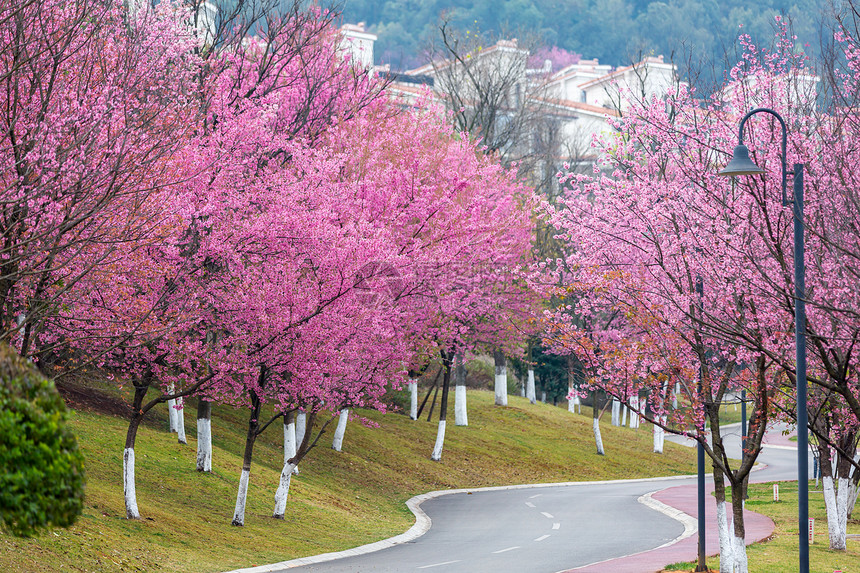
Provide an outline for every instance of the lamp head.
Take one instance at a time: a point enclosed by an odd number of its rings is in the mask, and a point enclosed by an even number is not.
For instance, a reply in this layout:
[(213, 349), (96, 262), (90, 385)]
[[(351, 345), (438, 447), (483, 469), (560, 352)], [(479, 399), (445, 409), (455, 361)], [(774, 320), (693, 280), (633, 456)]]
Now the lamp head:
[(719, 175), (732, 177), (742, 175), (752, 175), (765, 173), (765, 170), (759, 167), (750, 159), (748, 149), (744, 144), (740, 144), (735, 147), (731, 160), (725, 168), (718, 173)]

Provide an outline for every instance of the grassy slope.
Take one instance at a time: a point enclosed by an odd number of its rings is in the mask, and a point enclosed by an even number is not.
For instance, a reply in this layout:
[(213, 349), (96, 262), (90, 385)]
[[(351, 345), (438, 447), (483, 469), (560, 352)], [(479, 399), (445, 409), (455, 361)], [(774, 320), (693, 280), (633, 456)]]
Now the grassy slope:
[(429, 461), (437, 423), (415, 422), (400, 414), (360, 413), (381, 426), (372, 429), (350, 421), (341, 455), (330, 450), (327, 436), (301, 465), (301, 475), (293, 480), (285, 521), (270, 518), (283, 455), (281, 426), (276, 423), (256, 442), (245, 528), (230, 526), (246, 427), (245, 412), (219, 406), (213, 409), (214, 471), (207, 475), (195, 472), (195, 408), (185, 408), (190, 444), (182, 446), (167, 431), (164, 407), (139, 432), (136, 449), (138, 502), (144, 519), (130, 522), (124, 518), (121, 469), (126, 420), (85, 411), (73, 411), (72, 424), (87, 458), (87, 497), (84, 515), (72, 529), (51, 531), (33, 539), (21, 540), (0, 534), (0, 571), (220, 571), (348, 548), (404, 532), (414, 521), (403, 502), (417, 493), (438, 489), (524, 483), (627, 478), (695, 472), (693, 451), (667, 443), (664, 456), (652, 454), (649, 427), (631, 430), (602, 424), (606, 458), (595, 455), (589, 410), (575, 416), (565, 410), (512, 397), (508, 408), (494, 407), (492, 392), (469, 392), (469, 427), (454, 427), (452, 403), (442, 463)]

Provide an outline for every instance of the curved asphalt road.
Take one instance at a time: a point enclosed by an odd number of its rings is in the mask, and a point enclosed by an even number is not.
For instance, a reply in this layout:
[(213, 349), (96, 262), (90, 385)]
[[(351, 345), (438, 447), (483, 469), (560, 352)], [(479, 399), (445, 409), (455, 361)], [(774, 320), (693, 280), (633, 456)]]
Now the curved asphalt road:
[[(297, 567), (291, 562), (281, 568), (266, 566), (266, 572), (286, 571), (338, 573), (387, 572), (491, 573), (505, 572), (550, 573), (649, 550), (671, 542), (684, 534), (685, 524), (641, 503), (639, 497), (672, 486), (695, 483), (695, 477), (563, 485), (442, 495), (421, 503), (421, 509), (432, 519), (432, 528), (424, 535), (410, 542), (367, 554)], [(753, 473), (752, 481), (796, 480), (796, 452), (783, 445), (764, 449), (759, 459), (769, 466)], [(740, 454), (739, 425), (725, 430), (735, 438), (729, 438), (736, 457)]]

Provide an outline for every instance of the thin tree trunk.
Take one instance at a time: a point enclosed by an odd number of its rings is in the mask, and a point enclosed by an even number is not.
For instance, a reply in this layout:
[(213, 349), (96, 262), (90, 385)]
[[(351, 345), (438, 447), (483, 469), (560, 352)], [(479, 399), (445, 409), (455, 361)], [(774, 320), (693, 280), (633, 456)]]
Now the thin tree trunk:
[(197, 471), (211, 472), (212, 468), (212, 445), (211, 422), (211, 403), (201, 397), (198, 402), (197, 415)]
[(733, 542), (733, 564), (735, 573), (748, 573), (748, 562), (745, 541), (745, 526), (743, 513), (744, 509), (746, 489), (743, 482), (732, 483), (732, 500), (734, 537)]
[[(297, 452), (297, 441), (295, 421), (296, 416), (295, 411), (291, 411), (284, 415), (284, 465), (286, 466), (289, 462), (289, 460), (295, 457)], [(293, 466), (291, 473), (298, 476), (299, 471), (297, 466)]]
[(638, 413), (639, 403), (639, 399), (638, 395), (634, 396), (631, 396), (628, 401), (630, 408), (630, 419), (629, 428), (634, 429), (638, 429), (640, 420)]
[(144, 414), (142, 408), (144, 398), (149, 388), (149, 384), (141, 381), (140, 385), (135, 384), (135, 394), (133, 400), (133, 410), (128, 429), (123, 457), (123, 485), (126, 513), (128, 519), (140, 519), (140, 513), (138, 507), (136, 496), (135, 471), (135, 455), (134, 450), (137, 432)]
[(468, 421), (467, 398), (465, 382), (465, 369), (463, 361), (463, 356), (462, 352), (457, 352), (455, 356), (454, 379), (455, 377), (455, 425), (460, 426), (468, 426)]
[(621, 411), (621, 419), (620, 424), (622, 427), (628, 424), (627, 423), (628, 408), (625, 402), (622, 401), (620, 405)]
[(349, 415), (349, 408), (345, 408), (340, 411), (338, 423), (333, 438), (332, 447), (336, 452), (341, 452), (342, 450), (343, 441)]
[(536, 403), (535, 385), (535, 373), (533, 369), (529, 368), (527, 373), (526, 398), (530, 401), (531, 405)]
[[(243, 526), (252, 458), (255, 441), (259, 433), (259, 416), (261, 408), (261, 400), (255, 391), (250, 390), (251, 406), (240, 478), (233, 518), (231, 524), (235, 526)], [(266, 367), (261, 365), (259, 379), (259, 386), (263, 387), (266, 375)]]
[(303, 443), (306, 431), (306, 423), (307, 417), (306, 413), (301, 411), (296, 414), (295, 424), (296, 442), (298, 444)]
[(277, 519), (283, 519), (289, 494), (292, 474), (298, 474), (298, 465), (301, 460), (311, 449), (322, 435), (330, 420), (324, 424), (315, 440), (311, 444), (312, 431), (314, 422), (316, 415), (311, 413), (310, 418), (306, 417), (306, 427), (301, 440), (296, 442), (296, 451), (293, 457), (285, 459), (284, 466), (280, 475), (279, 484), (274, 496), (275, 502), (273, 517)]
[(280, 478), (278, 487), (275, 494), (275, 505), (273, 517), (277, 519), (283, 519), (290, 486), (291, 476), (297, 472), (297, 466), (289, 460), (295, 460), (297, 451), (295, 425), (295, 412), (291, 411), (284, 415), (283, 421), (284, 429), (284, 462)]
[(440, 409), (439, 424), (437, 430), (437, 437), (431, 457), (431, 461), (441, 461), (441, 457), (444, 444), (444, 439), (446, 426), (448, 395), (451, 377), (451, 367), (452, 363), (450, 354), (442, 351), (442, 355), (444, 371), (443, 381), (442, 398)]
[(611, 404), (611, 426), (620, 426), (620, 401), (613, 398)]
[(596, 444), (597, 455), (605, 455), (599, 423), (599, 415), (598, 394), (595, 390), (593, 394), (593, 431)]
[(410, 417), (413, 421), (418, 419), (418, 385), (417, 380), (413, 380), (408, 381), (408, 386), (410, 397)]
[(497, 349), (493, 352), (495, 368), (495, 379), (494, 383), (495, 393), (495, 405), (500, 406), (508, 406), (507, 393), (507, 378), (506, 359), (504, 354), (501, 349)]
[(720, 550), (720, 573), (732, 573), (734, 561), (733, 554), (733, 540), (729, 524), (727, 510), (725, 492), (725, 477), (720, 468), (714, 465), (713, 470), (715, 489), (714, 493), (716, 502), (719, 540)]
[[(173, 433), (177, 432), (178, 423), (177, 418), (176, 401), (172, 399), (167, 401), (168, 411), (168, 418), (169, 432)], [(175, 389), (174, 388), (174, 384), (170, 383), (172, 384), (168, 384), (167, 391), (168, 394), (173, 394)]]
[(184, 410), (184, 398), (176, 398), (174, 409), (175, 407), (175, 413), (176, 427), (178, 443), (183, 444), (187, 444), (186, 431), (185, 433)]
[(655, 422), (653, 426), (653, 438), (654, 444), (653, 449), (654, 453), (662, 454), (664, 450), (665, 432), (663, 428), (657, 424), (661, 423), (665, 425), (667, 420), (667, 416), (655, 416)]

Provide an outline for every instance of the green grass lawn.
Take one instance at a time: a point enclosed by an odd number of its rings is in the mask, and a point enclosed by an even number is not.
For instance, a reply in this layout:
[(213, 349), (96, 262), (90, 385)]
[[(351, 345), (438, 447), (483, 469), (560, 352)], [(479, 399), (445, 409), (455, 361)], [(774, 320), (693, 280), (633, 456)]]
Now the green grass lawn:
[(50, 531), (28, 540), (0, 534), (0, 571), (7, 573), (54, 571), (222, 571), (344, 549), (402, 533), (415, 521), (403, 503), (412, 496), (429, 490), (510, 484), (626, 478), (695, 473), (694, 451), (668, 443), (664, 455), (653, 454), (650, 427), (633, 430), (602, 424), (607, 457), (596, 456), (589, 411), (577, 416), (562, 409), (511, 396), (509, 408), (494, 407), (491, 392), (469, 392), (469, 427), (453, 426), (453, 398), (442, 462), (430, 462), (437, 422), (413, 421), (398, 413), (359, 412), (380, 427), (372, 428), (351, 420), (346, 432), (343, 452), (339, 454), (330, 449), (331, 437), (326, 435), (300, 466), (301, 475), (293, 479), (285, 520), (272, 520), (273, 498), (283, 458), (281, 424), (273, 424), (256, 444), (244, 527), (231, 526), (248, 413), (226, 407), (213, 407), (213, 473), (195, 472), (196, 411), (192, 400), (184, 412), (190, 443), (181, 446), (167, 430), (166, 407), (161, 407), (139, 431), (136, 449), (137, 496), (143, 520), (125, 520), (121, 469), (127, 420), (82, 409), (71, 412), (71, 425), (86, 456), (87, 479), (85, 512), (73, 528)]
[[(798, 511), (796, 482), (780, 482), (779, 501), (773, 502), (773, 483), (751, 484), (746, 508), (771, 517), (775, 524), (774, 534), (769, 540), (747, 547), (750, 573), (778, 573), (798, 570)], [(831, 551), (829, 547), (826, 514), (821, 490), (815, 490), (815, 482), (811, 481), (809, 487), (809, 516), (815, 519), (814, 542), (810, 546), (810, 573), (832, 573), (839, 570), (848, 573), (860, 571), (860, 540), (848, 538), (847, 551)], [(672, 571), (693, 571), (695, 563), (679, 563), (666, 569)], [(848, 534), (860, 534), (860, 521), (855, 520), (848, 525)], [(709, 568), (718, 569), (719, 557), (711, 557), (708, 561)]]

